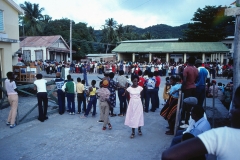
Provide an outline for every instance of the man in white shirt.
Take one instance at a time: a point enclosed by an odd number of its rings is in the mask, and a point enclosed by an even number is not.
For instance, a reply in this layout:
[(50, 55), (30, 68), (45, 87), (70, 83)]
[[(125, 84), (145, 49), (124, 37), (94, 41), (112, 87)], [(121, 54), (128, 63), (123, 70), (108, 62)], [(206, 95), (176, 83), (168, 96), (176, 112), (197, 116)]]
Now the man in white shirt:
[(201, 134), (197, 137), (189, 140), (187, 140), (179, 144), (174, 146), (163, 152), (162, 156), (162, 160), (166, 160), (185, 159), (194, 159), (194, 157), (205, 154), (213, 154), (217, 156), (218, 160), (231, 160), (240, 159), (240, 154), (239, 150), (240, 146), (240, 110), (240, 85), (236, 90), (233, 101), (234, 105), (235, 103), (235, 108), (231, 110), (230, 117), (231, 123), (231, 127), (222, 127), (210, 130), (205, 132)]
[[(37, 80), (34, 81), (34, 86), (35, 84), (34, 90), (37, 90), (38, 107), (39, 115), (38, 120), (42, 122), (43, 122), (48, 119), (47, 114), (48, 103), (47, 92), (46, 86), (47, 80), (43, 79), (42, 78), (42, 74), (37, 74), (36, 76)], [(44, 104), (42, 107), (42, 103)]]

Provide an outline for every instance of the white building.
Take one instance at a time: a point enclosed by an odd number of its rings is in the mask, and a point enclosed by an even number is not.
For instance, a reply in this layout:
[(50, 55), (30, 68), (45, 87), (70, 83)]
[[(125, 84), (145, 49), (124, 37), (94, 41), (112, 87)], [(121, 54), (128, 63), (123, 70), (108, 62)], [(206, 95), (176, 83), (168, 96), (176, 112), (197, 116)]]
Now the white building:
[[(22, 56), (24, 61), (28, 61), (43, 60), (43, 61), (48, 60), (54, 61), (54, 60), (58, 61), (58, 62), (63, 60), (66, 61), (68, 60), (69, 54), (70, 52), (69, 47), (63, 38), (59, 35), (54, 35), (56, 36), (35, 36), (23, 37), (25, 38), (21, 41), (20, 46), (23, 54)], [(75, 53), (77, 52), (73, 51), (71, 52)]]

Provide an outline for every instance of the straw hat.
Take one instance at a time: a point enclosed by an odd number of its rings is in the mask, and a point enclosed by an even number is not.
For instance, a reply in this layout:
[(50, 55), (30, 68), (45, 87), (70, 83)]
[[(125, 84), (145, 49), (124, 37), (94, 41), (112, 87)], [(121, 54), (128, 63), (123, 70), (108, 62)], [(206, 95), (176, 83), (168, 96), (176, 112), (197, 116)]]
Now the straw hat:
[(106, 88), (109, 86), (109, 81), (107, 80), (103, 80), (102, 85), (105, 89)]

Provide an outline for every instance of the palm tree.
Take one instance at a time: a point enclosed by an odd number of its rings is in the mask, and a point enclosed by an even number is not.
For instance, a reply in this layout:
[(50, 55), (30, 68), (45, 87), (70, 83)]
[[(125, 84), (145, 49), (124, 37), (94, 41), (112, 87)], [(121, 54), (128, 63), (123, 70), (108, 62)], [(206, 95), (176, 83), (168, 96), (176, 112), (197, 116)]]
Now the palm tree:
[(48, 22), (52, 21), (52, 17), (51, 17), (48, 15), (43, 15), (43, 16), (40, 20), (45, 23), (50, 23)]
[(91, 39), (96, 42), (97, 41), (96, 37), (94, 33), (94, 28), (90, 26), (89, 28), (88, 26), (88, 29)]
[(117, 24), (116, 30), (117, 40), (120, 41), (124, 40), (124, 33), (125, 33), (123, 24), (119, 24), (118, 26)]
[(20, 7), (23, 9), (25, 14), (23, 18), (23, 23), (25, 30), (25, 34), (33, 36), (38, 35), (42, 33), (44, 27), (44, 23), (41, 20), (45, 19), (41, 13), (44, 9), (45, 8), (39, 8), (39, 4), (34, 4), (25, 1), (24, 4), (20, 4)]
[(103, 36), (101, 42), (107, 43), (106, 48), (106, 53), (107, 53), (109, 49), (109, 45), (111, 45), (111, 43), (116, 43), (117, 41), (116, 31), (115, 31), (117, 23), (113, 18), (108, 18), (110, 19), (105, 20), (105, 25), (102, 26), (104, 27), (102, 31)]

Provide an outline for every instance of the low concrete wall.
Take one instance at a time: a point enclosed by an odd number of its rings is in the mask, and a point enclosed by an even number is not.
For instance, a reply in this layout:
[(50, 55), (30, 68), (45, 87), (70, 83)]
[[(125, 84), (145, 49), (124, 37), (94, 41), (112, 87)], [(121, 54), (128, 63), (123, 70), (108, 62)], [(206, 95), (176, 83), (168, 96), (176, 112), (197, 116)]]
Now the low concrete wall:
[[(214, 98), (206, 98), (206, 104), (205, 111), (208, 119), (213, 129), (214, 128), (224, 126), (229, 126), (230, 124), (229, 117), (229, 113), (225, 106), (222, 103), (218, 98), (212, 99)], [(213, 100), (215, 101), (214, 106), (213, 105)]]

